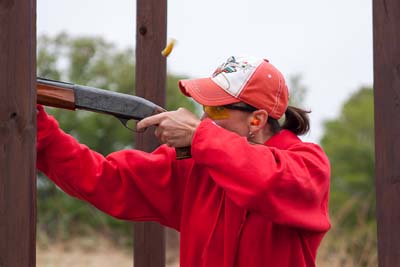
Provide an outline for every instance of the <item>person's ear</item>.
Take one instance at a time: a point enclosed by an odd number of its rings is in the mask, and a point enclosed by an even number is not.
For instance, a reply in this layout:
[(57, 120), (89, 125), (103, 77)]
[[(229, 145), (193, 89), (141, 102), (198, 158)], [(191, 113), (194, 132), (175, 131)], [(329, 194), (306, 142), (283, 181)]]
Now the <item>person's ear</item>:
[(261, 128), (265, 128), (263, 127), (267, 124), (268, 116), (268, 112), (262, 109), (263, 110), (257, 110), (252, 113), (252, 116), (250, 120), (250, 125), (252, 129), (253, 127), (253, 131), (255, 131)]

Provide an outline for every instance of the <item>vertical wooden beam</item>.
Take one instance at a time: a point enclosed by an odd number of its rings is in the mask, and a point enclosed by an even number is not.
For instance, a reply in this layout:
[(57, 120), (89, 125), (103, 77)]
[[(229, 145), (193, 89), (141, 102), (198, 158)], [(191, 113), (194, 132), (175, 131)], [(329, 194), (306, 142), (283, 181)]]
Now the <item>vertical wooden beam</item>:
[[(154, 102), (161, 106), (165, 106), (166, 68), (166, 60), (160, 54), (166, 43), (167, 17), (167, 0), (137, 0), (136, 59), (136, 94)], [(134, 250), (134, 266), (139, 267), (165, 267), (165, 237), (164, 228), (158, 224), (154, 223), (135, 223)], [(159, 144), (155, 138), (153, 131), (148, 130), (143, 134), (138, 135), (136, 141), (136, 148), (144, 150), (149, 152), (155, 149)]]
[(400, 0), (373, 0), (373, 7), (374, 54), (374, 82), (375, 116), (376, 180), (377, 204), (378, 242), (378, 259), (380, 267), (387, 267), (400, 266), (400, 232), (399, 228), (400, 222), (400, 109)]
[(35, 165), (36, 155), (36, 93), (35, 89), (36, 71), (36, 0), (0, 0), (0, 7), (0, 267), (16, 267), (35, 266), (36, 195), (36, 169)]

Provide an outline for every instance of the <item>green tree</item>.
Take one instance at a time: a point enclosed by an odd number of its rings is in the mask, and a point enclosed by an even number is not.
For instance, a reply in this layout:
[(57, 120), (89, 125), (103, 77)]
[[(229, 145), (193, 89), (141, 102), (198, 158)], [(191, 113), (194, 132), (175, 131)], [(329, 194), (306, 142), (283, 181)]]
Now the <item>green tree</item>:
[(369, 88), (359, 88), (344, 104), (338, 117), (325, 122), (325, 132), (322, 138), (321, 143), (331, 162), (331, 182), (330, 211), (333, 228), (329, 232), (323, 243), (321, 256), (322, 262), (336, 262), (342, 266), (363, 266), (368, 267), (377, 265), (377, 244), (375, 210), (374, 169), (374, 129), (373, 90)]
[(350, 226), (358, 225), (362, 221), (375, 221), (374, 165), (374, 153), (373, 90), (370, 88), (362, 88), (352, 95), (345, 103), (338, 118), (325, 122), (325, 133), (322, 138), (321, 143), (327, 154), (330, 160), (332, 168), (331, 189), (331, 209), (333, 214), (341, 217), (341, 223)]
[[(115, 45), (97, 37), (72, 37), (62, 33), (54, 37), (42, 36), (38, 38), (37, 65), (37, 76), (107, 89), (124, 93), (134, 94), (135, 76), (135, 69), (134, 52), (130, 49), (119, 49)], [(131, 228), (130, 224), (125, 224), (101, 213), (87, 204), (66, 196), (50, 182), (41, 176), (38, 180), (38, 214), (39, 230), (52, 236), (62, 234), (65, 238), (72, 234), (80, 234), (91, 229), (97, 229), (103, 232), (108, 229), (119, 229), (118, 240), (131, 241)], [(48, 109), (48, 112), (55, 116), (63, 129), (91, 148), (105, 155), (114, 151), (132, 147), (134, 142), (134, 134), (127, 129), (114, 117), (83, 111), (75, 112), (57, 109)], [(177, 81), (183, 77), (167, 75), (167, 109), (172, 110), (180, 107), (184, 107), (195, 112), (195, 103), (181, 94), (177, 88)], [(122, 239), (125, 235), (128, 239)]]

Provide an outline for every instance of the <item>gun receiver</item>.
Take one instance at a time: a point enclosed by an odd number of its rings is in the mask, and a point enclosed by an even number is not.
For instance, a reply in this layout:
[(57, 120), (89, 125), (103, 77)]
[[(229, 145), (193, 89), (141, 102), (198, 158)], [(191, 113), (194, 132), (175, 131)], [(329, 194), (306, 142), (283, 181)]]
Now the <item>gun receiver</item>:
[[(72, 110), (79, 109), (100, 113), (112, 115), (119, 119), (126, 128), (129, 120), (139, 120), (166, 111), (166, 110), (150, 101), (140, 97), (130, 95), (97, 88), (58, 81), (37, 77), (37, 103), (48, 106)], [(184, 148), (176, 148), (177, 159), (190, 158), (190, 147)]]

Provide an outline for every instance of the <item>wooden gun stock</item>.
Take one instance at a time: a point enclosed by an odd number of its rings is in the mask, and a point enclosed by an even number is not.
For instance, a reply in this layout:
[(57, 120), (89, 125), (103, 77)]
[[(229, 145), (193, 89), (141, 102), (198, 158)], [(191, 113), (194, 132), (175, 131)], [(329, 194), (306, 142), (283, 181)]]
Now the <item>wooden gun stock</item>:
[(37, 82), (37, 103), (43, 105), (71, 110), (75, 110), (75, 98), (73, 89), (58, 87), (43, 83)]

